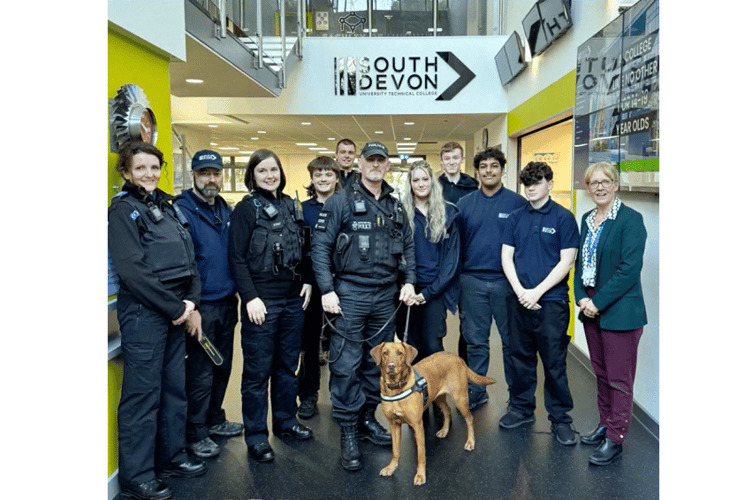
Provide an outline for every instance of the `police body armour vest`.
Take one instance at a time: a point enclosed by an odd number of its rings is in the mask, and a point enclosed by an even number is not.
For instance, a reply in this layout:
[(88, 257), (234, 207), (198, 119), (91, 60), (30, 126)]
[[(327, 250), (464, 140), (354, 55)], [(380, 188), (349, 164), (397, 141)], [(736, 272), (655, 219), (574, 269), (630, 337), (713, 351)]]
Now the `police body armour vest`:
[[(138, 225), (139, 229), (140, 242), (144, 250), (144, 260), (161, 282), (187, 277), (191, 275), (191, 265), (194, 259), (192, 240), (188, 231), (184, 226), (188, 224), (179, 219), (184, 219), (176, 206), (166, 203), (161, 203), (163, 210), (150, 203), (146, 204), (124, 191), (115, 196), (120, 202), (125, 203), (133, 208), (131, 215), (132, 220), (142, 220)], [(154, 208), (158, 210), (154, 216)]]
[(397, 270), (403, 251), (403, 233), (404, 215), (400, 202), (390, 196), (387, 209), (374, 200), (367, 199), (355, 189), (347, 189), (346, 193), (351, 211), (350, 221), (347, 226), (342, 228), (337, 238), (333, 261), (335, 272), (365, 275), (372, 274), (374, 266), (383, 266), (392, 270)]
[(256, 217), (256, 226), (251, 237), (248, 253), (249, 267), (253, 273), (270, 273), (277, 274), (283, 268), (289, 268), (292, 272), (301, 261), (304, 235), (302, 214), (296, 212), (293, 199), (287, 198), (282, 199), (281, 207), (274, 206), (258, 194), (247, 195), (255, 209)]

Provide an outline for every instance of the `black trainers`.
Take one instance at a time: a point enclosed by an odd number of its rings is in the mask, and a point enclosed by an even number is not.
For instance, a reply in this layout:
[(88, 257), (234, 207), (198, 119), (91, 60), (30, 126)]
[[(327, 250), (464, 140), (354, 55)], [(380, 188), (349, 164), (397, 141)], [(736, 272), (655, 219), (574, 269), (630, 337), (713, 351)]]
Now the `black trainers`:
[(220, 424), (214, 425), (209, 428), (209, 433), (222, 436), (229, 436), (227, 437), (237, 436), (243, 433), (244, 428), (243, 424), (234, 422), (230, 422), (226, 420)]
[(552, 421), (551, 428), (558, 442), (565, 446), (573, 445), (577, 443), (577, 438), (573, 427), (571, 423), (553, 423)]
[(301, 400), (297, 413), (300, 418), (305, 419), (310, 419), (318, 412), (317, 407), (317, 402), (316, 398), (308, 398)]
[(188, 444), (188, 449), (196, 456), (200, 458), (208, 458), (216, 456), (220, 453), (220, 447), (209, 437), (207, 437), (202, 440), (198, 442)]
[(484, 404), (488, 402), (489, 398), (488, 393), (485, 391), (479, 393), (471, 394), (469, 398), (469, 411), (474, 411), (475, 410)]
[(509, 410), (505, 415), (500, 418), (499, 424), (501, 427), (509, 429), (518, 427), (524, 424), (531, 423), (535, 421), (535, 417), (533, 413), (533, 415), (525, 416), (513, 410)]
[(359, 417), (357, 429), (359, 434), (360, 439), (366, 439), (371, 441), (372, 443), (383, 446), (391, 446), (391, 435), (377, 420), (375, 416), (375, 409), (370, 409), (370, 408), (363, 411)]
[(357, 430), (355, 424), (341, 425), (341, 464), (344, 469), (350, 471), (356, 471), (362, 469), (362, 457), (357, 440)]

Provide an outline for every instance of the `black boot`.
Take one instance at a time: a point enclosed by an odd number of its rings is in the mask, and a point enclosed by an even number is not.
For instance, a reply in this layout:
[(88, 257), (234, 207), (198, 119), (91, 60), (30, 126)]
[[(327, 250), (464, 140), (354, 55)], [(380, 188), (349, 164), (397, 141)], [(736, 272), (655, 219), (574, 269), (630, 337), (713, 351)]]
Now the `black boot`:
[(355, 424), (345, 424), (341, 426), (341, 464), (345, 470), (356, 471), (362, 468), (362, 458), (357, 440), (357, 432)]
[(594, 430), (587, 434), (581, 435), (580, 440), (583, 444), (590, 445), (599, 445), (603, 440), (606, 436), (606, 427), (599, 424)]
[(363, 409), (359, 417), (358, 424), (358, 431), (360, 439), (367, 439), (375, 444), (385, 446), (391, 446), (391, 435), (377, 420), (375, 416), (375, 408), (368, 407)]
[(608, 437), (605, 437), (601, 443), (591, 455), (589, 458), (590, 463), (597, 465), (607, 465), (613, 462), (622, 452), (622, 445), (613, 443)]

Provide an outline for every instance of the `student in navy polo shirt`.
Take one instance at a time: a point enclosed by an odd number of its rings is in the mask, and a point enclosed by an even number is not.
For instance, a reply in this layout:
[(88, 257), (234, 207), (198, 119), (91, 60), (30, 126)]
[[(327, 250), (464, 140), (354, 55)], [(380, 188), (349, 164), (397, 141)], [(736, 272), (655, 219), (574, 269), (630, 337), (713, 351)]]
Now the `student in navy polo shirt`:
[[(303, 258), (303, 272), (311, 274), (309, 282), (313, 285), (311, 299), (305, 312), (302, 337), (302, 358), (298, 373), (298, 397), (300, 401), (298, 409), (298, 417), (305, 419), (312, 418), (317, 412), (318, 391), (320, 387), (320, 379), (319, 348), (324, 332), (322, 328), (323, 312), (321, 301), (321, 291), (314, 280), (310, 254), (310, 245), (308, 245), (309, 250)], [(340, 169), (335, 160), (327, 156), (317, 156), (307, 166), (311, 179), (311, 184), (306, 188), (309, 199), (302, 203), (304, 223), (307, 241), (310, 242), (313, 229), (326, 200), (339, 188), (339, 179)]]
[[(480, 189), (461, 198), (458, 203), (459, 212), (458, 219), (461, 240), (460, 309), (460, 330), (467, 343), (468, 366), (478, 374), (487, 375), (490, 357), (489, 339), (492, 320), (494, 318), (502, 341), (502, 353), (505, 377), (509, 386), (508, 374), (510, 359), (508, 352), (508, 336), (505, 297), (512, 292), (501, 268), (501, 255), (502, 237), (509, 215), (516, 209), (526, 205), (525, 198), (501, 185), (506, 158), (498, 148), (489, 148), (476, 154), (473, 161), (476, 172), (481, 184)], [(488, 395), (484, 387), (469, 383), (470, 410), (474, 410), (488, 401)]]
[(507, 298), (509, 329), (510, 370), (507, 376), (511, 380), (509, 409), (499, 422), (502, 428), (514, 428), (534, 421), (537, 358), (540, 354), (545, 374), (544, 399), (553, 433), (562, 445), (574, 445), (577, 441), (569, 412), (574, 407), (568, 384), (566, 370), (567, 346), (570, 340), (567, 333), (570, 317), (567, 278), (574, 264), (579, 244), (579, 231), (573, 214), (552, 200), (549, 194), (553, 187), (553, 173), (551, 167), (542, 162), (529, 162), (521, 172), (520, 179), (529, 202), (526, 206), (512, 213), (505, 228), (502, 250), (502, 267), (515, 294)]

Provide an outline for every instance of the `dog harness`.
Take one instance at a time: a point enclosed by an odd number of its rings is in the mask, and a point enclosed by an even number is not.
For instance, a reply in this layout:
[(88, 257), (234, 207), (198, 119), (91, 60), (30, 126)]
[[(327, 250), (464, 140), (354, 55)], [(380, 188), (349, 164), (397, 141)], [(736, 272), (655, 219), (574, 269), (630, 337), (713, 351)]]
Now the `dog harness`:
[(427, 385), (425, 378), (420, 373), (417, 369), (413, 368), (416, 381), (414, 385), (409, 389), (395, 396), (388, 396), (381, 393), (381, 399), (384, 401), (392, 402), (401, 400), (416, 392), (421, 392), (423, 399), (423, 406), (427, 403), (428, 398)]

